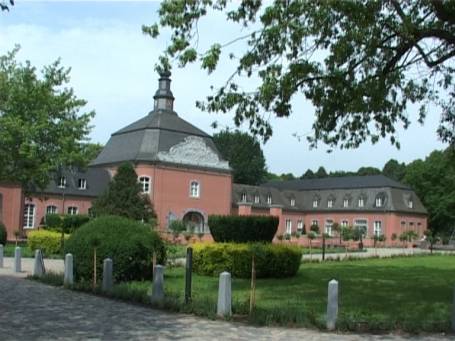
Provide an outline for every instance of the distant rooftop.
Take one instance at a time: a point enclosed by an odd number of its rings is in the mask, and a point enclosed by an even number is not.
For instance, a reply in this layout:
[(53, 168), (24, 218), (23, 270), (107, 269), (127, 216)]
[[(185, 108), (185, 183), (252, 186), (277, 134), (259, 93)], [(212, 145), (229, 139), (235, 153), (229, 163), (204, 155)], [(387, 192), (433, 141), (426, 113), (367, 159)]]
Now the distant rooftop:
[(383, 175), (371, 175), (369, 176), (358, 176), (336, 177), (331, 177), (315, 179), (300, 179), (285, 181), (270, 181), (261, 185), (263, 187), (271, 187), (283, 190), (294, 190), (298, 191), (305, 190), (316, 190), (339, 189), (371, 188), (389, 187), (404, 189), (410, 189), (409, 187), (402, 184)]

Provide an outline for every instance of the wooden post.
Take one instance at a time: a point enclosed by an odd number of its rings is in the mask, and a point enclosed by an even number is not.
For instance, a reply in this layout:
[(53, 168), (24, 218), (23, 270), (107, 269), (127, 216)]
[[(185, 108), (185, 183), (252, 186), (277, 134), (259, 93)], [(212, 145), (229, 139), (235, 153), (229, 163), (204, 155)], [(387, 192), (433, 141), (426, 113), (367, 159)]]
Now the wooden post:
[(325, 241), (325, 234), (323, 231), (322, 238), (322, 261), (326, 260), (325, 259), (325, 246), (326, 248)]
[(250, 314), (252, 313), (255, 305), (255, 296), (256, 278), (255, 261), (255, 257), (253, 253), (252, 259), (252, 263), (251, 280), (251, 287), (250, 306)]
[(192, 272), (192, 257), (193, 249), (190, 247), (187, 248), (186, 262), (185, 283), (185, 304), (187, 304), (191, 302)]
[(154, 277), (155, 270), (157, 263), (157, 258), (156, 253), (154, 250), (152, 257), (152, 274)]

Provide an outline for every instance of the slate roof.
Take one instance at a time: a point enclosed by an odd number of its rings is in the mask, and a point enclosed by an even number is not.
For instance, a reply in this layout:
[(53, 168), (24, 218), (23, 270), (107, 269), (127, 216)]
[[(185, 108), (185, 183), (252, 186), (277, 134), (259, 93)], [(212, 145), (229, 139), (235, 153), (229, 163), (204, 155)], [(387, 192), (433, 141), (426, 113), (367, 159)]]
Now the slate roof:
[[(74, 172), (70, 172), (69, 170), (64, 170), (62, 174), (66, 179), (66, 185), (65, 189), (58, 187), (58, 184), (60, 175), (55, 175), (44, 190), (42, 191), (32, 187), (30, 191), (37, 194), (44, 194), (61, 195), (70, 196), (96, 197), (103, 193), (105, 189), (106, 189), (111, 178), (109, 172), (102, 168), (89, 168), (86, 170), (78, 170)], [(86, 179), (86, 189), (78, 189), (78, 179)]]
[[(327, 212), (342, 211), (351, 212), (355, 211), (384, 212), (401, 212), (421, 214), (428, 213), (417, 195), (408, 187), (384, 176), (359, 176), (355, 177), (348, 177), (347, 181), (342, 181), (342, 178), (330, 178), (277, 182), (267, 183), (260, 186), (253, 186), (237, 184), (233, 184), (232, 203), (236, 207), (242, 200), (242, 194), (247, 194), (246, 202), (251, 204), (254, 208), (269, 208), (267, 201), (267, 195), (272, 195), (272, 205), (282, 206), (285, 211), (312, 212)], [(376, 197), (381, 197), (382, 205), (377, 208), (376, 203)], [(361, 197), (364, 201), (364, 206), (360, 208), (358, 204)], [(318, 207), (313, 207), (313, 200), (318, 200)], [(348, 207), (344, 207), (344, 199), (348, 199)], [(255, 203), (255, 196), (259, 196), (259, 203)], [(332, 200), (332, 207), (328, 207), (328, 200)], [(408, 207), (411, 200), (414, 207)], [(294, 206), (291, 205), (291, 199), (294, 199)], [(287, 188), (297, 188), (292, 190)]]
[(285, 181), (271, 181), (263, 184), (264, 187), (274, 187), (282, 190), (286, 189), (291, 190), (312, 190), (335, 189), (344, 189), (367, 188), (389, 187), (393, 188), (410, 189), (409, 187), (402, 184), (383, 175), (373, 175), (369, 176), (358, 176), (336, 177), (331, 177), (316, 179), (300, 179)]

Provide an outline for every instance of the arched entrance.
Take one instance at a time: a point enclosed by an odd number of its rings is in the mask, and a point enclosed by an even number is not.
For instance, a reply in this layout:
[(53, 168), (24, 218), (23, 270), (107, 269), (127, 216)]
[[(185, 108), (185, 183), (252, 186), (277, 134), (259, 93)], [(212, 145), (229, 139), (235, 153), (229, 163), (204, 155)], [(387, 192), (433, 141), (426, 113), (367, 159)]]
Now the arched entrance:
[(205, 223), (204, 222), (204, 218), (202, 214), (198, 212), (192, 211), (190, 211), (185, 214), (183, 218), (183, 221), (188, 228), (188, 229), (192, 228), (195, 234), (196, 233), (203, 233), (204, 231), (204, 227)]

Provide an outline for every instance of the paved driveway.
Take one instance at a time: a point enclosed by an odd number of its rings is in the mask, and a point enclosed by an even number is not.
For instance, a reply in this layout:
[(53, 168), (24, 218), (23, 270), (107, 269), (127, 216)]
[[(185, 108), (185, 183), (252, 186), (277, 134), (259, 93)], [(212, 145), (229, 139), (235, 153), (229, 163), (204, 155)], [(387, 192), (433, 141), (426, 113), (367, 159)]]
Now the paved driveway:
[(16, 277), (0, 275), (0, 340), (7, 340), (127, 340), (243, 340), (391, 340), (450, 340), (441, 336), (412, 337), (385, 335), (380, 336), (324, 333), (315, 330), (274, 328), (258, 328), (237, 323), (231, 323), (220, 321), (213, 321), (181, 314), (172, 314), (144, 307), (49, 286), (32, 281)]

